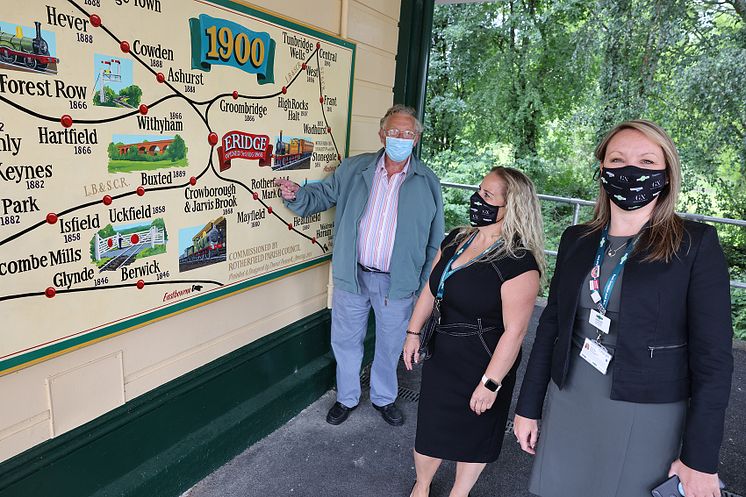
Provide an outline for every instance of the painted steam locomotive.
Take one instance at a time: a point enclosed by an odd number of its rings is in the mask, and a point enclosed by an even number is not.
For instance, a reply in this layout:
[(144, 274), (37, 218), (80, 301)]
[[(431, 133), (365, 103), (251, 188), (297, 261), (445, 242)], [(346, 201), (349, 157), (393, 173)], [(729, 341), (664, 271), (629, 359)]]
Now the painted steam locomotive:
[(224, 258), (226, 253), (225, 235), (226, 231), (226, 219), (222, 216), (217, 219), (206, 224), (193, 238), (193, 245), (189, 246), (180, 258), (180, 263), (194, 262), (199, 261), (209, 260), (217, 258)]
[(283, 169), (300, 162), (311, 156), (314, 148), (314, 143), (301, 138), (291, 138), (289, 143), (284, 141), (281, 130), (279, 137), (276, 143), (275, 152), (275, 161), (272, 169)]
[(35, 38), (24, 37), (21, 26), (17, 26), (15, 35), (0, 31), (0, 62), (20, 67), (24, 67), (33, 70), (45, 70), (49, 64), (57, 64), (60, 59), (50, 56), (48, 45), (41, 34), (41, 22), (35, 21), (36, 34)]

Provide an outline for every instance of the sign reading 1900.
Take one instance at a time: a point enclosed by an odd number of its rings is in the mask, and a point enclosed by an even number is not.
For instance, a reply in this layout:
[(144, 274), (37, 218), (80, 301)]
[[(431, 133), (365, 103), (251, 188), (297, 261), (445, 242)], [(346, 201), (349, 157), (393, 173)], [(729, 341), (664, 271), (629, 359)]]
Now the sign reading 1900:
[(330, 213), (299, 218), (284, 207), (273, 179), (286, 177), (301, 184), (319, 181), (335, 169), (347, 151), (355, 45), (287, 20), (225, 0), (31, 0), (17, 4), (0, 16), (0, 312), (6, 318), (0, 345), (0, 374), (65, 351), (327, 260), (332, 248), (333, 218)]

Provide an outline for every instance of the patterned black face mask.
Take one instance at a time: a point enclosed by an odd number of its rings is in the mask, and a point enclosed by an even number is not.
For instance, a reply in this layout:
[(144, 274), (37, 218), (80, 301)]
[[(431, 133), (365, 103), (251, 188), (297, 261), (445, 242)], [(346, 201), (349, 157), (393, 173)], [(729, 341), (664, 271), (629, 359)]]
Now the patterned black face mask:
[(472, 227), (488, 226), (497, 222), (498, 209), (505, 206), (494, 206), (489, 204), (480, 196), (478, 192), (475, 192), (470, 198), (470, 206), (469, 210), (470, 218), (470, 223)]
[(612, 201), (620, 208), (627, 211), (638, 209), (648, 204), (657, 198), (668, 182), (666, 170), (650, 170), (631, 165), (612, 169), (604, 168), (601, 174), (601, 182), (604, 189)]

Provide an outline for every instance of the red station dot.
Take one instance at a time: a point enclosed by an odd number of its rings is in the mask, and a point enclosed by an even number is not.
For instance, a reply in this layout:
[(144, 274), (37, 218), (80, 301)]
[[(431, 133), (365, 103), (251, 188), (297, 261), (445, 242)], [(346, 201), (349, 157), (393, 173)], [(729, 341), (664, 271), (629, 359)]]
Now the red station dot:
[(338, 161), (340, 161), (341, 163), (342, 158), (340, 154), (338, 154)]
[(268, 214), (272, 214), (273, 212), (273, 208), (270, 206), (268, 206), (267, 209)]
[(136, 284), (137, 288), (139, 289), (143, 289), (145, 285), (145, 282), (142, 280), (138, 280)]
[(111, 196), (109, 195), (105, 195), (102, 200), (103, 204), (108, 206), (109, 205), (111, 204), (113, 200)]
[(159, 83), (164, 83), (166, 78), (165, 77), (163, 73), (159, 72), (156, 74), (156, 78)]
[(208, 143), (213, 146), (217, 144), (218, 142), (218, 137), (217, 133), (213, 132), (211, 132), (208, 136)]
[(45, 295), (46, 297), (51, 299), (51, 298), (55, 297), (56, 293), (56, 289), (53, 287), (48, 287), (45, 291)]
[(93, 14), (89, 16), (89, 20), (92, 26), (95, 27), (100, 27), (101, 23), (101, 19), (99, 15), (95, 14)]
[(258, 200), (259, 198), (259, 196), (257, 192), (254, 192), (252, 195), (254, 200)]
[(312, 244), (316, 244), (317, 242), (316, 238), (314, 236), (311, 240)]
[(140, 114), (145, 115), (148, 113), (148, 107), (146, 104), (142, 104), (139, 106), (139, 110)]
[(121, 42), (120, 43), (120, 47), (121, 51), (125, 53), (129, 53), (130, 51), (130, 45), (127, 41), (123, 41)]
[(196, 185), (197, 182), (197, 178), (193, 176), (191, 178), (190, 176), (189, 182), (192, 186)]
[(46, 219), (47, 223), (51, 224), (55, 224), (58, 220), (58, 216), (54, 213), (48, 213), (46, 217)]
[(233, 100), (238, 99), (239, 95), (238, 91), (234, 90), (232, 93)]
[(140, 242), (140, 238), (138, 234), (137, 235), (136, 233), (131, 235), (130, 240), (131, 244), (135, 245), (139, 243)]
[(324, 98), (322, 95), (319, 99), (320, 103), (323, 104), (324, 102)]
[(282, 88), (282, 93), (285, 94), (287, 93), (287, 89), (284, 85)]
[(322, 48), (321, 47), (321, 43), (319, 42), (317, 42), (316, 47), (318, 49)]
[(288, 223), (288, 228), (289, 230), (293, 230), (293, 225), (290, 223)]
[(304, 62), (301, 67), (301, 69), (305, 71), (307, 68), (307, 64)]
[(61, 117), (60, 122), (61, 123), (63, 127), (68, 128), (72, 126), (73, 124), (73, 120), (71, 116), (66, 114)]
[(144, 196), (145, 192), (145, 191), (144, 187), (141, 186), (136, 189), (137, 196)]
[(332, 132), (332, 128), (331, 127), (327, 127), (327, 132), (330, 133)]

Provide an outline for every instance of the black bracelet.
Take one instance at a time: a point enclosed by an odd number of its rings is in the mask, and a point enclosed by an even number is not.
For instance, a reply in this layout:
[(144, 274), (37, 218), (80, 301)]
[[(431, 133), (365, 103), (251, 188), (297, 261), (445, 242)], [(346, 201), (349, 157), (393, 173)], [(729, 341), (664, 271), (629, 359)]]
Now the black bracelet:
[(417, 335), (418, 336), (422, 334), (419, 332), (415, 332), (408, 330), (407, 329), (406, 334), (415, 335)]

